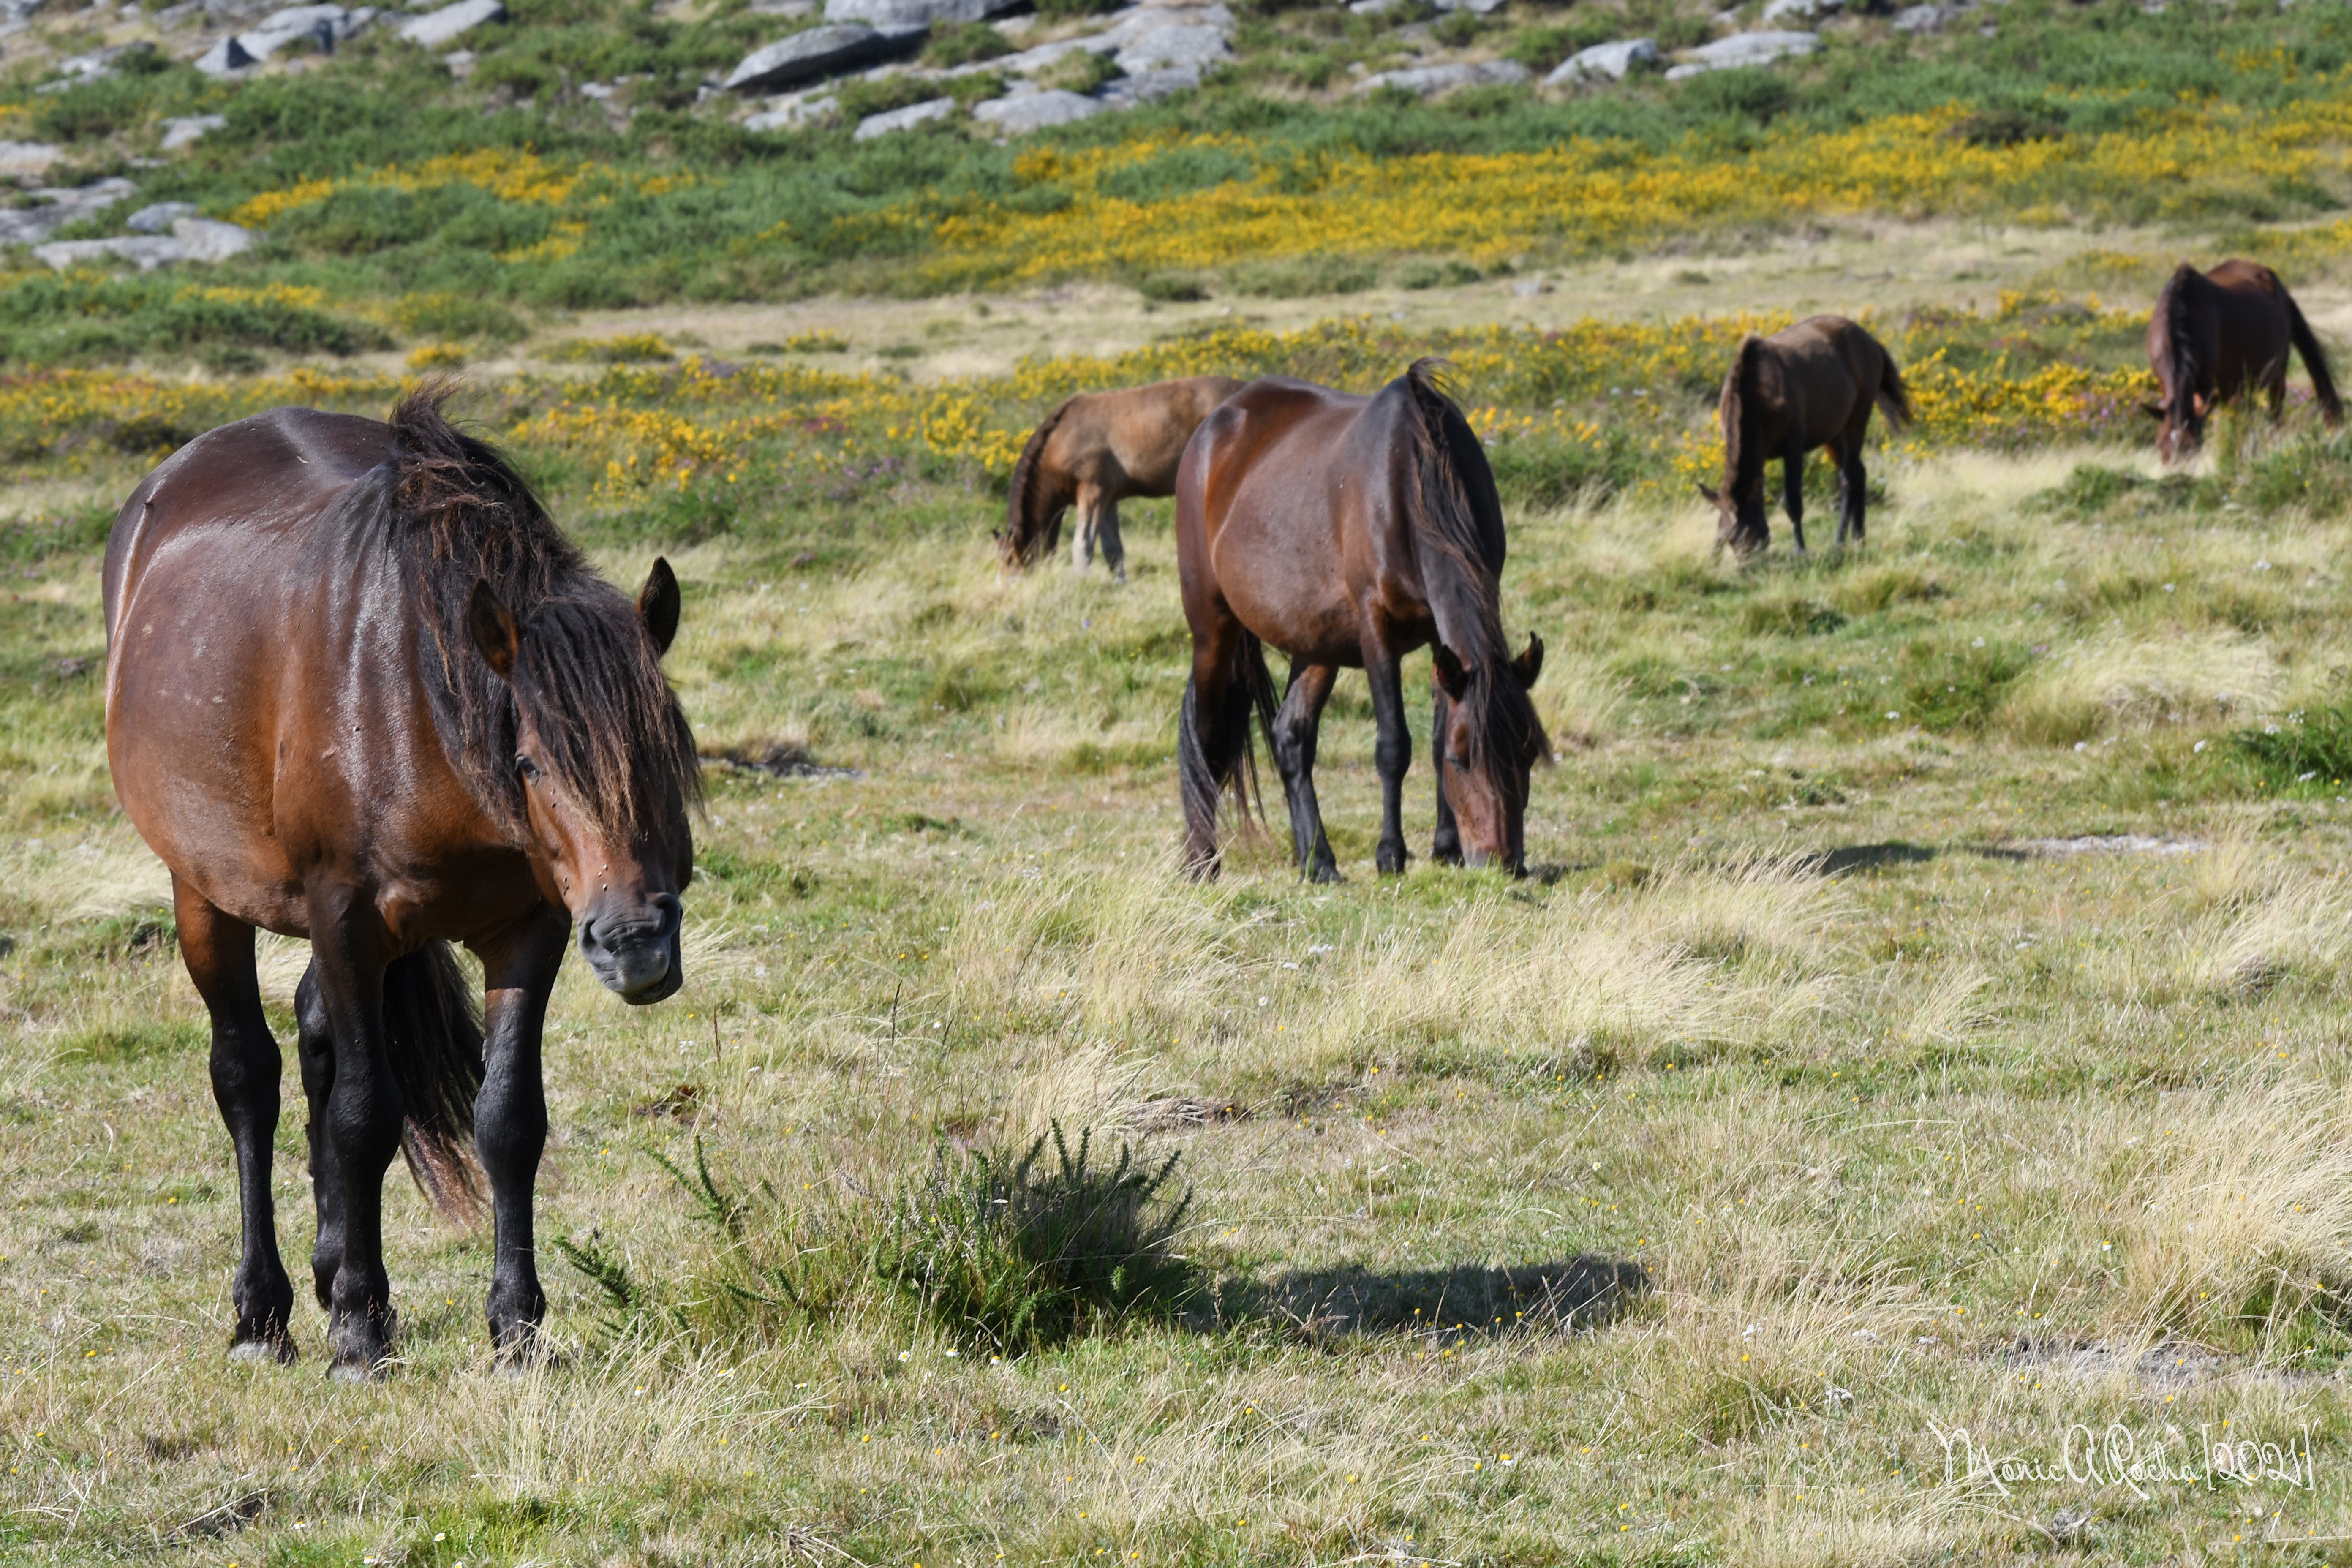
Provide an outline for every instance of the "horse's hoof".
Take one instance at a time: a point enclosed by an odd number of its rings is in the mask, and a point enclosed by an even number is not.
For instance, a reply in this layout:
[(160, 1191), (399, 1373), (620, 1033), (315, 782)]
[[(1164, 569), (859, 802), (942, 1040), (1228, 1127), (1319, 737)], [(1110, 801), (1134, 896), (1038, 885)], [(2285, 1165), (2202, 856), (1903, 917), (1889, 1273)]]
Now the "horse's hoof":
[(1314, 884), (1336, 885), (1345, 882), (1345, 878), (1338, 869), (1335, 863), (1326, 862), (1315, 866), (1307, 872), (1307, 880)]
[(299, 1351), (290, 1335), (282, 1335), (272, 1338), (249, 1338), (239, 1340), (231, 1346), (228, 1353), (230, 1361), (255, 1363), (268, 1362), (282, 1365), (294, 1363), (299, 1358)]
[(1381, 846), (1376, 853), (1376, 868), (1380, 875), (1402, 875), (1405, 869), (1407, 858), (1402, 848)]

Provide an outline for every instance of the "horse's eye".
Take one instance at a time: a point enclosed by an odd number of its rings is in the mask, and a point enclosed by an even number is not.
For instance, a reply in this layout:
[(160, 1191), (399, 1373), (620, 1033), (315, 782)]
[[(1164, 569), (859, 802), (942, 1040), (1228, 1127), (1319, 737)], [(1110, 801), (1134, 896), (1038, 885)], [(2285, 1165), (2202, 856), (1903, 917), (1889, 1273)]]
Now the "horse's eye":
[(516, 763), (518, 771), (526, 781), (535, 780), (539, 775), (540, 770), (537, 764), (527, 755), (517, 755)]

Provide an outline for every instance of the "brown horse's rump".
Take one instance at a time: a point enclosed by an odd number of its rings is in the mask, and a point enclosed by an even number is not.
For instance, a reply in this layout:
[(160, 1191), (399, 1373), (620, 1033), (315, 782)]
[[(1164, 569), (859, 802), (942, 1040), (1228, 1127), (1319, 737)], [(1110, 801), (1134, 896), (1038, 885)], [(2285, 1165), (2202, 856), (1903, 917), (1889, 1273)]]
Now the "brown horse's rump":
[(1025, 445), (1011, 480), (1006, 527), (996, 536), (1003, 566), (1013, 569), (1033, 563), (1056, 546), (1063, 513), (1075, 504), (1079, 514), (1073, 542), (1073, 565), (1082, 571), (1089, 563), (1098, 538), (1112, 574), (1123, 578), (1124, 545), (1118, 533), (1118, 501), (1131, 497), (1164, 497), (1173, 494), (1178, 462), (1193, 430), (1243, 383), (1224, 376), (1196, 376), (1118, 391), (1076, 395), (1066, 400), (1041, 421)]

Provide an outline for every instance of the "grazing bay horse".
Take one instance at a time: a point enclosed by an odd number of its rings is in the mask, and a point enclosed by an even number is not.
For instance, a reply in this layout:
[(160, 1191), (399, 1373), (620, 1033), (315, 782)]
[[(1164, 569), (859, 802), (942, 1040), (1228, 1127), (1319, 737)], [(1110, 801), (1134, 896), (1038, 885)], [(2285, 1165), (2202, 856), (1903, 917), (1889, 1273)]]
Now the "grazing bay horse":
[[(1218, 802), (1228, 787), (1246, 811), (1253, 711), (1265, 725), (1285, 786), (1299, 870), (1315, 882), (1339, 879), (1319, 813), (1312, 777), (1319, 718), (1340, 667), (1363, 667), (1370, 683), (1384, 818), (1375, 862), (1382, 874), (1405, 868), (1400, 793), (1412, 753), (1399, 672), (1404, 652), (1432, 647), (1435, 686), (1433, 749), (1439, 784), (1434, 858), (1524, 871), (1524, 817), (1531, 768), (1550, 748), (1528, 693), (1541, 669), (1543, 645), (1536, 637), (1516, 659), (1506, 643), (1497, 595), (1507, 546), (1499, 499), (1480, 443), (1424, 360), (1369, 398), (1281, 377), (1254, 382), (1222, 405), (1191, 439), (1176, 479), (1176, 530), (1181, 595), (1193, 641), (1192, 671), (1182, 700), (1178, 746), (1188, 868), (1200, 879), (1216, 875)], [(1277, 710), (1262, 648), (1268, 644), (1292, 656), (1289, 687)]]
[(1724, 383), (1718, 407), (1726, 447), (1721, 490), (1700, 485), (1698, 489), (1719, 511), (1717, 553), (1727, 544), (1744, 557), (1769, 544), (1763, 468), (1774, 458), (1783, 463), (1783, 499), (1798, 552), (1804, 552), (1802, 482), (1805, 455), (1826, 446), (1841, 473), (1839, 545), (1864, 539), (1866, 482), (1861, 450), (1874, 402), (1898, 429), (1912, 416), (1906, 394), (1892, 356), (1866, 330), (1843, 317), (1821, 316), (1798, 323), (1767, 338), (1748, 334)]
[(1124, 581), (1124, 552), (1118, 526), (1118, 502), (1129, 497), (1165, 498), (1174, 492), (1177, 466), (1188, 440), (1205, 416), (1244, 384), (1224, 376), (1196, 376), (1126, 390), (1073, 395), (1052, 411), (1033, 432), (1015, 467), (1011, 482), (1006, 528), (996, 536), (1004, 567), (1026, 567), (1056, 547), (1063, 513), (1075, 504), (1079, 517), (1072, 542), (1072, 568), (1082, 572), (1090, 564), (1097, 539), (1112, 577)]
[[(291, 1289), (278, 1249), (270, 1183), (282, 1061), (257, 987), (256, 928), (310, 942), (295, 1007), (318, 1231), (310, 1266), (336, 1375), (380, 1375), (394, 1331), (381, 1229), (382, 1180), (396, 1149), (445, 1213), (470, 1207), (469, 1139), (488, 1181), (496, 1247), (486, 1316), (503, 1359), (529, 1352), (546, 1306), (534, 1263), (532, 1192), (548, 1124), (540, 1061), (543, 1016), (572, 925), (591, 971), (628, 1003), (655, 1003), (681, 984), (680, 894), (693, 873), (688, 810), (699, 800), (699, 770), (688, 724), (659, 665), (680, 616), (676, 576), (658, 560), (635, 605), (594, 574), (507, 462), (445, 421), (436, 392), (406, 399), (390, 422), (286, 407), (219, 427), (186, 444), (139, 484), (117, 516), (104, 564), (107, 742), (114, 784), (127, 816), (172, 874), (179, 949), (212, 1020), (211, 1084), (236, 1149), (243, 1232), (232, 1354), (292, 1361)], [(478, 1022), (448, 943), (464, 942), (486, 970), (487, 1014)]]
[(2265, 393), (2273, 422), (2280, 419), (2285, 393), (2286, 363), (2290, 345), (2301, 356), (2326, 425), (2340, 426), (2344, 413), (2326, 353), (2284, 284), (2268, 267), (2232, 258), (2202, 274), (2182, 262), (2159, 293), (2147, 332), (2147, 357), (2161, 388), (2162, 399), (2143, 405), (2159, 423), (2158, 449), (2164, 462), (2174, 462), (2197, 449), (2212, 409), (2244, 394)]

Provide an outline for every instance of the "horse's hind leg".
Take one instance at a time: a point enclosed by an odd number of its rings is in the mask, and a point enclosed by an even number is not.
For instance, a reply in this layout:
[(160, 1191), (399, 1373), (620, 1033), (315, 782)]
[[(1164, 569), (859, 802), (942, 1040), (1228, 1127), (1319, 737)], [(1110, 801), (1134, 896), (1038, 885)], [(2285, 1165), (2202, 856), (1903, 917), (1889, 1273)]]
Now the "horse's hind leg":
[(184, 963), (210, 1015), (213, 1033), (210, 1072), (215, 1097), (234, 1144), (239, 1187), (243, 1253), (231, 1287), (237, 1317), (231, 1354), (242, 1358), (291, 1362), (298, 1353), (288, 1325), (294, 1295), (278, 1249), (271, 1183), (282, 1058), (261, 1006), (255, 964), (254, 928), (217, 909), (184, 880), (173, 877), (175, 920)]
[(485, 1307), (492, 1339), (502, 1358), (518, 1359), (531, 1351), (547, 1305), (535, 1266), (534, 1187), (548, 1126), (541, 1054), (546, 1005), (567, 945), (571, 921), (559, 907), (543, 905), (538, 913), (501, 937), (475, 946), (484, 963), (488, 994), (485, 1025), (485, 1076), (476, 1106), (474, 1142), (490, 1184), (495, 1226), (493, 1275)]
[(343, 1219), (342, 1180), (328, 1123), (328, 1104), (333, 1079), (332, 1034), (318, 980), (315, 958), (298, 984), (295, 1001), (299, 1058), (308, 1110), (306, 1135), (316, 1223), (311, 1268), (315, 1296), (321, 1310), (331, 1310), (331, 1287), (342, 1256)]
[(1126, 581), (1125, 559), (1118, 508), (1118, 495), (1107, 492), (1103, 495), (1098, 510), (1097, 532), (1104, 562), (1114, 581), (1122, 584)]
[(325, 1134), (331, 1142), (342, 1220), (341, 1254), (330, 1287), (330, 1341), (335, 1376), (362, 1378), (379, 1374), (386, 1361), (394, 1324), (383, 1255), (382, 1210), (383, 1176), (397, 1151), (404, 1117), (402, 1095), (389, 1069), (383, 1018), (383, 943), (371, 900), (351, 888), (313, 886), (308, 896), (319, 996), (331, 1039), (332, 1073), (323, 1104)]
[(1074, 571), (1082, 574), (1090, 566), (1095, 553), (1103, 491), (1092, 482), (1082, 482), (1076, 491), (1071, 552), (1071, 564)]
[(1783, 466), (1784, 507), (1790, 523), (1795, 550), (1801, 553), (1807, 552), (1803, 531), (1803, 480), (1806, 452), (1801, 439), (1792, 439), (1784, 456)]
[(1296, 858), (1302, 876), (1313, 882), (1337, 882), (1341, 879), (1325, 833), (1312, 776), (1317, 752), (1320, 716), (1338, 672), (1330, 666), (1297, 663), (1274, 725), (1272, 745), (1285, 784)]
[(1383, 808), (1382, 830), (1376, 852), (1376, 867), (1381, 874), (1402, 874), (1408, 859), (1402, 823), (1402, 787), (1412, 760), (1412, 742), (1402, 699), (1400, 660), (1377, 634), (1365, 639), (1365, 658), (1376, 724), (1375, 763), (1382, 786)]
[(1179, 721), (1178, 755), (1181, 797), (1186, 822), (1185, 868), (1195, 879), (1215, 879), (1221, 867), (1217, 828), (1218, 806), (1232, 767), (1234, 748), (1228, 731), (1234, 651), (1243, 632), (1238, 623), (1219, 605), (1210, 625), (1195, 627), (1193, 669), (1183, 694)]

